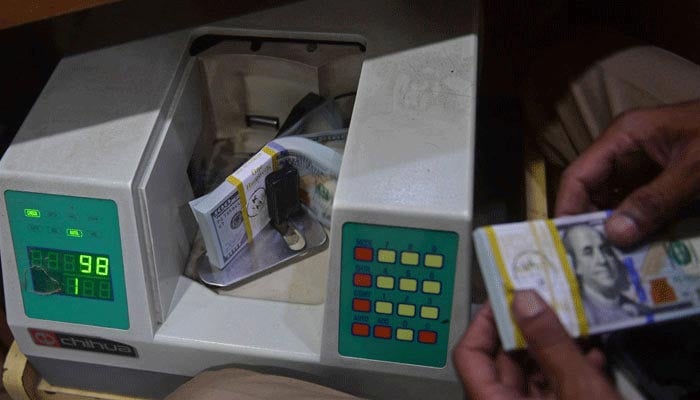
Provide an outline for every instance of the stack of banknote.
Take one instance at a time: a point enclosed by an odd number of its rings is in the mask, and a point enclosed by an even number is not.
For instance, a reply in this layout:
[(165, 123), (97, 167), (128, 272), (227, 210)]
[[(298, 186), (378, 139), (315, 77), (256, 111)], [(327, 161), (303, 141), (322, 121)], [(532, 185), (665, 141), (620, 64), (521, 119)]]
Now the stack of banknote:
[(525, 342), (511, 316), (510, 309), (514, 290), (534, 289), (550, 304), (569, 333), (575, 337), (601, 333), (700, 314), (700, 240), (698, 219), (687, 219), (670, 226), (647, 242), (632, 248), (620, 249), (611, 245), (605, 235), (604, 224), (609, 214), (605, 211), (583, 215), (482, 227), (473, 233), (477, 256), (494, 312), (503, 349), (509, 350), (526, 347)]
[(329, 226), (333, 197), (342, 159), (341, 154), (331, 148), (310, 139), (301, 137), (287, 137), (272, 140), (261, 150), (242, 165), (211, 192), (191, 201), (190, 205), (199, 226), (210, 264), (220, 269), (226, 268), (236, 256), (270, 222), (266, 197), (265, 177), (285, 164), (291, 165), (298, 170), (300, 178), (300, 201), (307, 212), (325, 226)]

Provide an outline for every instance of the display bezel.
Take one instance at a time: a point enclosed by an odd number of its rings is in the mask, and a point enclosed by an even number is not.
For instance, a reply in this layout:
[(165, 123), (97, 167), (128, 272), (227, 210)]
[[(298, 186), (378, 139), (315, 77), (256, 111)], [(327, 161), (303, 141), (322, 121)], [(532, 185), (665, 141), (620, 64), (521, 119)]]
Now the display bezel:
[[(21, 290), (23, 307), (27, 317), (37, 319), (129, 330), (130, 325), (118, 210), (117, 204), (114, 200), (52, 194), (6, 190), (4, 194), (16, 265)], [(39, 293), (34, 290), (31, 274), (31, 264), (28, 251), (28, 247), (78, 252), (103, 255), (109, 258), (112, 287), (112, 302), (93, 298), (61, 295), (54, 293)]]

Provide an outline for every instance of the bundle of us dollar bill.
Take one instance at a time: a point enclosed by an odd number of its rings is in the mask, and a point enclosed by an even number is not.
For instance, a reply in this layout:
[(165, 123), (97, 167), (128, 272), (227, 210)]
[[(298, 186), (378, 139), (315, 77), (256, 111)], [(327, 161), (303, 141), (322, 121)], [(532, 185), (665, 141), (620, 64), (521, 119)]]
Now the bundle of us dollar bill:
[(191, 201), (190, 206), (198, 223), (205, 245), (210, 264), (220, 269), (225, 269), (235, 257), (270, 222), (265, 191), (265, 177), (285, 164), (289, 164), (298, 170), (300, 178), (301, 203), (308, 213), (322, 224), (328, 226), (330, 222), (332, 203), (342, 157), (337, 151), (306, 138), (296, 137), (286, 137), (271, 141), (261, 150), (242, 165), (214, 190), (207, 194)]
[(483, 227), (473, 233), (477, 256), (490, 298), (503, 348), (509, 350), (526, 347), (525, 341), (511, 317), (510, 306), (515, 290), (534, 289), (554, 310), (569, 333), (575, 337), (601, 333), (700, 314), (700, 238), (697, 234), (698, 220), (685, 220), (670, 227), (647, 243), (628, 249), (619, 249), (609, 244), (604, 231), (604, 224), (609, 212), (598, 212), (590, 214)]

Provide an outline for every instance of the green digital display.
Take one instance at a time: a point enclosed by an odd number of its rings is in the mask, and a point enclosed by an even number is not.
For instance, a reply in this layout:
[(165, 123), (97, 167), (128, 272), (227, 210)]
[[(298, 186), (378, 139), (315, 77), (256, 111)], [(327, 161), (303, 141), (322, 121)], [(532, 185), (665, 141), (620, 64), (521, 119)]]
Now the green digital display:
[[(28, 318), (129, 330), (130, 324), (125, 275), (125, 268), (122, 250), (118, 207), (115, 201), (107, 199), (7, 190), (4, 195), (18, 280), (20, 286), (24, 311)], [(3, 264), (10, 264), (9, 260), (3, 259)]]
[(110, 301), (114, 300), (110, 267), (110, 258), (106, 255), (33, 247), (27, 247), (31, 275), (34, 291), (41, 294), (54, 294)]

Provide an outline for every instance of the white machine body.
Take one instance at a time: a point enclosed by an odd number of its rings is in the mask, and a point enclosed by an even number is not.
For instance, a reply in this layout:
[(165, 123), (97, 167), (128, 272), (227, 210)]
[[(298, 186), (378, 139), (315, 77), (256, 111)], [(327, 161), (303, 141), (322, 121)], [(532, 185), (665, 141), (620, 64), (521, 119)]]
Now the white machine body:
[[(476, 9), (470, 2), (331, 1), (309, 0), (266, 10), (222, 22), (69, 57), (61, 61), (0, 163), (0, 242), (8, 321), (21, 350), (51, 384), (148, 397), (161, 397), (186, 380), (206, 369), (233, 366), (298, 377), (371, 398), (460, 398), (463, 394), (448, 353), (465, 330), (469, 316), (475, 103), (477, 58)], [(364, 50), (361, 74), (358, 59), (349, 57), (347, 70), (320, 70), (315, 89), (330, 94), (356, 89), (357, 93), (334, 203), (329, 249), (299, 265), (292, 265), (224, 294), (183, 276), (197, 228), (186, 204), (194, 197), (187, 170), (199, 141), (207, 107), (196, 58), (190, 55), (192, 43), (201, 36), (267, 38), (274, 41), (360, 44)], [(34, 257), (59, 257), (61, 265), (92, 273), (89, 287), (68, 273), (62, 282), (53, 282), (29, 260)], [(419, 349), (414, 358), (403, 358), (410, 349)], [(80, 243), (104, 243), (104, 249)], [(253, 86), (258, 78), (251, 75), (246, 83)]]

